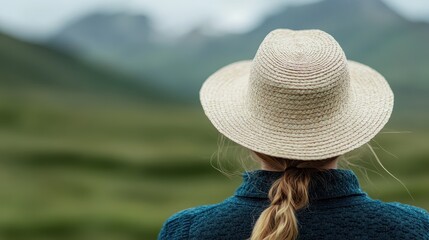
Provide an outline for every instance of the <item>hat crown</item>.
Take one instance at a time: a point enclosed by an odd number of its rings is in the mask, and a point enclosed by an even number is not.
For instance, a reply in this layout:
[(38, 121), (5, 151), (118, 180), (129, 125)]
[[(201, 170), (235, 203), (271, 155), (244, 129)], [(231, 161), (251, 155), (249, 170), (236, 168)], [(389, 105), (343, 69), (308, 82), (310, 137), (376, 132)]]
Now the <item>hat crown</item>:
[(247, 101), (251, 114), (262, 121), (275, 121), (287, 124), (299, 124), (312, 123), (330, 118), (335, 115), (347, 105), (350, 79), (346, 57), (340, 46), (332, 36), (320, 30), (310, 30), (296, 31), (284, 29), (278, 29), (269, 33), (261, 44), (253, 60), (247, 92)]

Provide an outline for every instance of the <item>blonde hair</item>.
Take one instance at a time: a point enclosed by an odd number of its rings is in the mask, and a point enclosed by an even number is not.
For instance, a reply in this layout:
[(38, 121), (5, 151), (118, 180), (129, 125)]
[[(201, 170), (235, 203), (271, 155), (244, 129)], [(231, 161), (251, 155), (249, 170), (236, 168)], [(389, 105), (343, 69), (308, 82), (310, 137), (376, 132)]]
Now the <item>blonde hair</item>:
[(296, 217), (296, 211), (307, 206), (309, 200), (308, 195), (308, 188), (311, 178), (312, 173), (319, 171), (323, 171), (325, 166), (338, 158), (336, 157), (315, 161), (303, 161), (274, 157), (259, 153), (254, 152), (254, 156), (272, 169), (284, 171), (283, 176), (274, 182), (271, 187), (269, 192), (270, 206), (262, 212), (255, 225), (251, 236), (251, 240), (295, 240), (298, 236), (298, 221)]

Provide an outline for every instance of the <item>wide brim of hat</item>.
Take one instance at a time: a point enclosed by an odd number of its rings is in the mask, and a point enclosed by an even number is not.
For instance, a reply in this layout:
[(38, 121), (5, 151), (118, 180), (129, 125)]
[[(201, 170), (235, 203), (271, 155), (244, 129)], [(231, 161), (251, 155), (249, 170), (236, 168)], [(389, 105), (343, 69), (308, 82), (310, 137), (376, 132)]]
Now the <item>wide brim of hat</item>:
[(222, 68), (210, 76), (204, 83), (200, 91), (200, 100), (205, 113), (217, 130), (231, 140), (251, 150), (277, 157), (300, 160), (319, 160), (341, 155), (359, 147), (370, 141), (383, 127), (387, 123), (393, 108), (393, 94), (391, 89), (384, 77), (373, 69), (363, 64), (352, 61), (348, 61), (350, 77), (350, 95), (349, 103), (345, 109), (331, 118), (318, 122), (296, 125), (266, 121), (253, 117), (246, 104), (246, 94), (252, 60), (233, 63)]

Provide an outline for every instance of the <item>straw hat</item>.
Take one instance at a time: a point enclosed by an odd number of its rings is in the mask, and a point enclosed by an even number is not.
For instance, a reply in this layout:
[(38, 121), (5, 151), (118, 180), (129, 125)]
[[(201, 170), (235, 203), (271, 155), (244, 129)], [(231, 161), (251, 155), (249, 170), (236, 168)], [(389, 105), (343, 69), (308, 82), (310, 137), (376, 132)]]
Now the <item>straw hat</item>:
[(319, 30), (308, 30), (296, 31), (285, 29), (278, 29), (269, 33), (262, 42), (253, 60), (236, 62), (222, 68), (210, 76), (204, 83), (200, 91), (200, 100), (205, 113), (218, 131), (233, 141), (249, 149), (273, 156), (301, 160), (318, 160), (340, 155), (359, 147), (366, 143), (380, 131), (389, 119), (393, 106), (393, 93), (383, 76), (368, 66), (352, 61), (348, 61), (341, 47), (331, 35)]

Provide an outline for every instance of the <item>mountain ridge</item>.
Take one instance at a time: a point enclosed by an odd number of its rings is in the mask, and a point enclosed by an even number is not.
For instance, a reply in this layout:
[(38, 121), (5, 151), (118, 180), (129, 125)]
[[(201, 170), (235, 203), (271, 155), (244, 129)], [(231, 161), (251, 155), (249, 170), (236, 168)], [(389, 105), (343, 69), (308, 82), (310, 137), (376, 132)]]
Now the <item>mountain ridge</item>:
[(46, 90), (52, 92), (62, 92), (89, 93), (93, 95), (113, 95), (126, 96), (143, 99), (156, 99), (155, 88), (135, 78), (115, 70), (109, 69), (86, 62), (80, 59), (44, 45), (23, 41), (0, 32), (0, 84), (3, 90), (9, 89), (9, 92), (17, 92), (32, 89)]
[[(104, 50), (111, 58), (84, 54), (91, 51), (85, 44), (78, 42), (67, 42), (80, 50), (79, 54), (83, 54), (84, 58), (97, 62), (103, 62), (138, 76), (144, 74), (157, 80), (157, 85), (162, 89), (174, 91), (178, 98), (184, 97), (196, 102), (198, 90), (202, 83), (208, 76), (219, 68), (234, 61), (253, 58), (260, 43), (268, 32), (276, 28), (306, 29), (315, 28), (323, 30), (331, 34), (341, 44), (348, 58), (368, 65), (385, 75), (399, 97), (405, 99), (409, 92), (417, 91), (423, 89), (429, 90), (429, 85), (426, 80), (429, 76), (429, 72), (426, 68), (429, 64), (429, 49), (424, 47), (429, 40), (429, 24), (410, 22), (386, 6), (382, 1), (366, 0), (359, 1), (347, 0), (326, 0), (311, 4), (296, 6), (289, 6), (266, 18), (263, 23), (251, 31), (244, 34), (233, 34), (222, 36), (206, 36), (198, 30), (173, 43), (164, 43), (154, 40), (145, 41), (142, 48), (134, 48), (130, 54), (130, 48), (118, 45), (113, 49)], [(144, 26), (145, 30), (154, 31), (149, 25)], [(57, 48), (65, 50), (57, 40)], [(85, 36), (97, 39), (96, 35)], [(57, 35), (48, 45), (55, 41)]]

